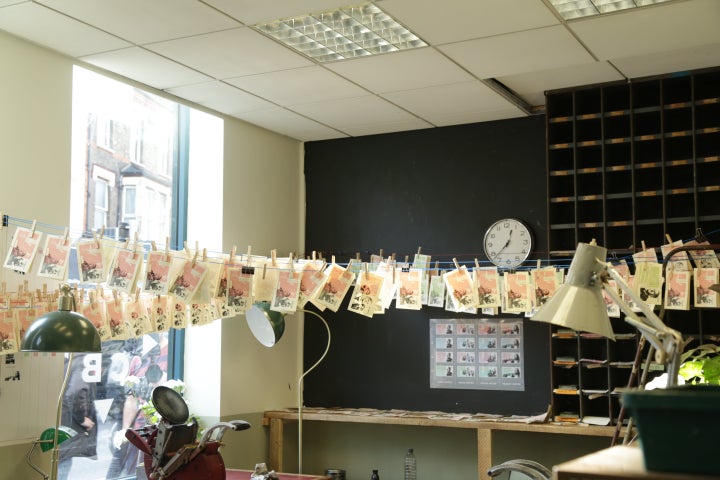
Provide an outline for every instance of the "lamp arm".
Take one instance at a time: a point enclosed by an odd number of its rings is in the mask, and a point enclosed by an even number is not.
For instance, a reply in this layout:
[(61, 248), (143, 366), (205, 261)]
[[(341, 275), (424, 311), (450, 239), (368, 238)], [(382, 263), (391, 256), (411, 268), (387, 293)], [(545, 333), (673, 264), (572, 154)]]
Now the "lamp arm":
[(314, 311), (302, 309), (302, 313), (308, 313), (318, 318), (323, 324), (327, 332), (327, 343), (324, 352), (314, 364), (299, 377), (297, 385), (298, 413), (298, 473), (302, 475), (302, 440), (303, 436), (302, 431), (302, 425), (303, 397), (302, 384), (305, 377), (323, 361), (329, 350), (331, 343), (331, 332), (329, 326), (324, 318)]
[(629, 296), (634, 303), (640, 309), (644, 316), (638, 315), (604, 279), (602, 283), (604, 289), (608, 294), (619, 306), (625, 314), (625, 321), (637, 329), (655, 348), (657, 362), (667, 366), (668, 380), (667, 387), (676, 385), (684, 341), (680, 332), (669, 327), (660, 319), (646, 303), (639, 298), (619, 273), (609, 263), (605, 263), (604, 272), (615, 280), (621, 291)]
[(62, 407), (64, 395), (70, 378), (72, 368), (74, 353), (70, 352), (68, 356), (67, 368), (66, 369), (58, 399), (56, 414), (56, 419), (53, 437), (53, 446), (51, 460), (51, 480), (58, 480), (59, 453), (59, 444), (58, 446), (59, 431), (61, 424)]

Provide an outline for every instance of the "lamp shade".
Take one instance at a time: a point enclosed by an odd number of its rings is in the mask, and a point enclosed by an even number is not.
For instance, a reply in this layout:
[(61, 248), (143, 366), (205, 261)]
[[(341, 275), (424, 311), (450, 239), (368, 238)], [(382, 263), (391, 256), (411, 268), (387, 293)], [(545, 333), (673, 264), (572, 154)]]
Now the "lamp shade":
[(285, 323), (283, 314), (279, 312), (271, 310), (269, 302), (256, 302), (245, 314), (248, 325), (255, 338), (263, 345), (267, 347), (271, 347), (277, 343), (283, 335), (285, 327)]
[(565, 282), (545, 304), (537, 312), (531, 319), (575, 330), (598, 334), (611, 339), (615, 339), (602, 293), (603, 285), (598, 274), (604, 267), (601, 262), (605, 261), (607, 250), (603, 247), (584, 243), (580, 243), (572, 260)]
[(71, 310), (70, 304), (74, 303), (74, 299), (70, 293), (70, 288), (64, 285), (61, 290), (62, 294), (58, 300), (58, 310), (43, 315), (34, 321), (26, 332), (22, 341), (20, 351), (50, 352), (81, 352), (96, 353), (101, 352), (101, 341), (95, 326), (85, 317)]

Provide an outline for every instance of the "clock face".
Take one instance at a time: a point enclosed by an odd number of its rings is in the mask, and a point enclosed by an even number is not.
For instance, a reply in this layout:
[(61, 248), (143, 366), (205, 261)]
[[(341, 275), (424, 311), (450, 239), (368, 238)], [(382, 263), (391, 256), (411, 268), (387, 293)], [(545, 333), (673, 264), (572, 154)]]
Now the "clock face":
[(532, 237), (529, 228), (522, 222), (516, 219), (507, 218), (499, 220), (491, 225), (488, 229), (485, 234), (483, 247), (486, 255), (489, 260), (498, 267), (511, 269), (516, 267), (523, 263), (529, 256), (532, 248)]

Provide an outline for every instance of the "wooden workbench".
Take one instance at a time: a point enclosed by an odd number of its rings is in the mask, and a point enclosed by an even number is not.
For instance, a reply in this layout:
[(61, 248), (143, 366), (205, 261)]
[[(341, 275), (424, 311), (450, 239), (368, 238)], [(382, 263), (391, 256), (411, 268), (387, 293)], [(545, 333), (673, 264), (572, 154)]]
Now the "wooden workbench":
[[(512, 431), (593, 436), (612, 437), (615, 429), (608, 426), (593, 426), (581, 424), (535, 423), (527, 423), (524, 418), (476, 414), (451, 414), (439, 412), (416, 412), (396, 410), (304, 408), (302, 414), (303, 422), (308, 421), (337, 422), (458, 428), (473, 429), (477, 431), (478, 479), (488, 479), (486, 471), (492, 466), (492, 453), (493, 431)], [(269, 428), (269, 468), (279, 471), (283, 471), (283, 432), (285, 423), (298, 420), (298, 409), (270, 410), (264, 413), (263, 424)]]

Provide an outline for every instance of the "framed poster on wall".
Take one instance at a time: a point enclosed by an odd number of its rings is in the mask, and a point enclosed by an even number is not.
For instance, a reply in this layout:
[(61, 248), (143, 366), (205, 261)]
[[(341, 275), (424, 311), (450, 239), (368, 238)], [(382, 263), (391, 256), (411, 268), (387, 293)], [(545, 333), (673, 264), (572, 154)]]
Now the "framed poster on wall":
[(519, 318), (477, 319), (430, 319), (430, 388), (525, 391), (525, 376), (523, 346), (523, 321)]

